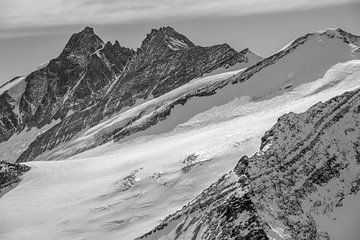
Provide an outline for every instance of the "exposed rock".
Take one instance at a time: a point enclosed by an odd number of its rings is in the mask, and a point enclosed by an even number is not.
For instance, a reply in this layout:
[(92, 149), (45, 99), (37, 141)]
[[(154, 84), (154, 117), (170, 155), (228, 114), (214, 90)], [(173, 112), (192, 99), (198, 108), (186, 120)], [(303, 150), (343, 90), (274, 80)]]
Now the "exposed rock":
[(284, 230), (295, 239), (327, 239), (327, 234), (322, 222), (317, 220), (319, 216), (331, 216), (334, 211), (342, 206), (343, 201), (347, 196), (358, 194), (358, 186), (360, 175), (360, 157), (359, 153), (360, 135), (358, 128), (360, 121), (359, 111), (360, 107), (360, 91), (356, 90), (332, 99), (325, 103), (319, 103), (302, 114), (291, 113), (283, 116), (273, 128), (264, 135), (262, 147), (266, 144), (271, 144), (267, 150), (250, 158), (249, 171), (252, 193), (252, 199), (263, 218), (273, 226), (283, 226)]
[[(264, 240), (269, 239), (266, 232), (269, 227), (263, 222), (250, 198), (248, 190), (248, 181), (246, 175), (240, 175), (234, 171), (222, 177), (181, 210), (172, 215), (168, 216), (160, 225), (150, 232), (137, 239), (262, 239)], [(237, 168), (246, 168), (246, 162), (239, 161)]]
[(0, 197), (8, 191), (9, 191), (11, 187), (21, 181), (20, 176), (30, 170), (29, 166), (17, 164), (9, 163), (5, 161), (0, 161)]

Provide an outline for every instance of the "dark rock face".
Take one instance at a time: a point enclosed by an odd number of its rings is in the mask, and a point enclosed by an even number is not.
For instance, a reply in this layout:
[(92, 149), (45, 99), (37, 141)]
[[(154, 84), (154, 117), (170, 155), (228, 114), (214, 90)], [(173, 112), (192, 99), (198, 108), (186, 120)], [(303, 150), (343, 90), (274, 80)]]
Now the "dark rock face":
[(11, 185), (19, 182), (20, 178), (19, 177), (31, 169), (29, 168), (31, 167), (24, 165), (9, 163), (4, 161), (0, 161), (0, 196), (1, 194), (3, 189)]
[[(87, 27), (82, 31), (73, 35), (59, 56), (49, 62), (47, 66), (28, 75), (25, 80), (27, 86), (20, 102), (21, 115), (25, 126), (32, 127), (41, 127), (55, 119), (63, 119), (71, 111), (78, 110), (87, 107), (97, 101), (96, 93), (100, 92), (109, 85), (113, 79), (113, 74), (111, 70), (99, 56), (93, 53), (103, 47), (103, 41), (97, 36), (96, 36), (91, 28)], [(92, 99), (84, 98), (85, 95), (89, 97), (89, 93), (93, 93)]]
[(162, 237), (165, 239), (255, 239), (265, 240), (269, 239), (265, 231), (270, 228), (261, 218), (252, 200), (248, 190), (249, 181), (247, 176), (239, 169), (243, 169), (247, 168), (247, 158), (242, 158), (237, 165), (235, 171), (225, 175), (207, 189), (188, 205), (174, 214), (167, 217), (160, 225), (150, 232), (137, 239), (159, 239)]
[[(31, 73), (25, 79), (26, 87), (21, 97), (18, 105), (19, 113), (15, 114), (8, 106), (12, 99), (6, 99), (6, 91), (1, 97), (0, 109), (4, 114), (4, 120), (0, 130), (0, 141), (6, 140), (10, 136), (16, 131), (20, 131), (27, 127), (36, 127), (40, 128), (49, 123), (54, 119), (64, 119), (67, 115), (90, 106), (98, 102), (103, 97), (105, 92), (110, 85), (122, 71), (126, 62), (130, 59), (134, 52), (130, 49), (123, 48), (117, 43), (114, 44), (108, 43), (104, 46), (103, 41), (94, 33), (92, 28), (87, 27), (82, 31), (72, 35), (72, 36), (59, 56), (51, 61), (44, 67)], [(14, 121), (15, 117), (21, 121)]]
[(124, 107), (133, 105), (137, 99), (141, 98), (145, 99), (151, 96), (157, 97), (186, 83), (191, 80), (215, 69), (224, 66), (226, 63), (232, 65), (238, 62), (243, 62), (243, 56), (225, 44), (206, 48), (204, 47), (196, 46), (185, 37), (169, 27), (165, 27), (158, 30), (153, 30), (146, 37), (141, 46), (129, 63), (124, 73), (119, 80), (121, 83), (114, 86), (109, 94), (109, 98), (105, 109), (108, 114), (117, 111), (118, 106)]
[(44, 68), (32, 73), (26, 78), (27, 86), (20, 104), (22, 118), (24, 123), (18, 128), (31, 127), (40, 127), (49, 123), (54, 119), (58, 119), (62, 121), (37, 138), (19, 158), (17, 162), (30, 161), (43, 152), (52, 149), (60, 144), (69, 140), (82, 130), (96, 125), (102, 120), (120, 111), (125, 107), (133, 106), (137, 100), (152, 97), (157, 97), (215, 69), (226, 66), (231, 66), (237, 63), (247, 62), (246, 53), (239, 53), (226, 44), (209, 47), (196, 46), (184, 36), (178, 33), (170, 27), (164, 27), (157, 30), (153, 30), (147, 35), (140, 48), (136, 51), (122, 47), (118, 42), (104, 44), (89, 27), (77, 34), (73, 35), (63, 51), (58, 58), (53, 60)]
[(108, 63), (112, 68), (116, 75), (120, 75), (125, 67), (127, 63), (135, 53), (134, 50), (124, 47), (120, 46), (119, 42), (115, 40), (115, 44), (111, 44), (111, 42), (107, 42), (104, 47), (104, 48), (100, 50), (100, 53), (104, 55), (104, 56), (108, 61)]
[(303, 114), (288, 114), (280, 118), (278, 122), (264, 137), (262, 147), (269, 146), (268, 150), (251, 158), (249, 165), (249, 173), (251, 180), (253, 199), (261, 213), (274, 225), (283, 225), (285, 230), (295, 239), (327, 239), (328, 232), (322, 226), (322, 222), (317, 222), (318, 216), (329, 215), (343, 204), (343, 200), (348, 196), (358, 194), (358, 188), (360, 168), (359, 155), (360, 134), (358, 128), (360, 121), (359, 111), (360, 107), (360, 91), (356, 90), (332, 99), (325, 103), (319, 103)]
[[(270, 239), (330, 239), (329, 226), (321, 220), (324, 216), (330, 219), (336, 219), (335, 212), (343, 207), (345, 199), (350, 196), (355, 196), (359, 194), (360, 172), (360, 134), (359, 130), (360, 118), (360, 89), (334, 98), (324, 103), (317, 104), (302, 114), (289, 113), (281, 117), (273, 128), (267, 132), (262, 139), (261, 150), (250, 158), (246, 156), (242, 157), (232, 172), (225, 175), (181, 210), (168, 217), (157, 227), (152, 231), (144, 235), (139, 239), (154, 239), (162, 237), (169, 239)], [(336, 228), (336, 221), (331, 228)]]
[(0, 142), (5, 141), (11, 137), (11, 136), (17, 129), (21, 123), (19, 118), (18, 117), (13, 111), (14, 108), (12, 104), (13, 103), (13, 99), (6, 93), (0, 95)]

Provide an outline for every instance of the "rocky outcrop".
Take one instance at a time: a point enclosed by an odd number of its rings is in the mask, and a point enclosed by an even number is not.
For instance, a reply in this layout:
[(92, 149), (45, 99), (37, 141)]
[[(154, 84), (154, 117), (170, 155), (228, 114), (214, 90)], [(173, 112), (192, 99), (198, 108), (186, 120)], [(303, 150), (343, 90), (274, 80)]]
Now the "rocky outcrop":
[(287, 234), (296, 239), (328, 239), (328, 233), (322, 222), (317, 220), (322, 216), (331, 216), (334, 211), (343, 205), (343, 200), (349, 196), (358, 194), (360, 178), (360, 157), (359, 153), (360, 136), (358, 128), (360, 121), (360, 90), (344, 94), (325, 103), (319, 103), (303, 114), (290, 113), (280, 118), (277, 124), (269, 131), (265, 135), (262, 141), (263, 152), (252, 157), (249, 163), (249, 173), (253, 199), (262, 216), (273, 226), (282, 226)]
[(231, 66), (237, 63), (245, 63), (249, 65), (253, 63), (247, 57), (249, 51), (239, 53), (226, 44), (209, 47), (197, 46), (170, 27), (163, 27), (148, 34), (137, 52), (123, 47), (117, 42), (113, 45), (109, 42), (105, 44), (88, 28), (79, 33), (74, 35), (58, 58), (49, 62), (48, 66), (29, 75), (26, 79), (28, 85), (21, 102), (24, 126), (33, 126), (40, 127), (54, 119), (61, 119), (61, 122), (36, 139), (20, 157), (18, 162), (30, 161), (43, 152), (50, 150), (62, 143), (68, 141), (84, 129), (94, 126), (104, 119), (109, 117), (127, 107), (133, 106), (137, 100), (157, 97), (182, 85), (197, 77), (221, 67)]
[[(231, 239), (260, 239), (265, 240), (269, 239), (265, 230), (267, 226), (262, 220), (257, 211), (255, 206), (250, 197), (248, 189), (248, 179), (243, 170), (237, 170), (225, 175), (203, 192), (194, 200), (182, 209), (174, 214), (167, 217), (160, 225), (150, 232), (137, 239)], [(243, 159), (239, 161), (236, 169), (245, 169), (248, 163)]]
[(11, 186), (16, 184), (21, 181), (20, 176), (22, 175), (31, 169), (30, 168), (29, 166), (17, 164), (9, 163), (5, 161), (0, 161), (0, 197), (11, 188)]
[(6, 93), (5, 93), (1, 95), (0, 96), (0, 104), (1, 108), (0, 113), (0, 142), (5, 141), (10, 138), (13, 133), (17, 130), (21, 123), (21, 121), (17, 115), (13, 110), (14, 109), (13, 104), (14, 100)]
[(233, 171), (225, 175), (181, 210), (168, 217), (156, 228), (138, 239), (335, 239), (331, 232), (332, 227), (337, 230), (336, 216), (348, 204), (344, 201), (352, 196), (358, 196), (360, 187), (360, 133), (358, 127), (360, 123), (360, 89), (334, 98), (324, 103), (318, 103), (307, 111), (300, 114), (290, 113), (281, 117), (271, 130), (267, 131), (262, 140), (260, 151), (250, 158), (246, 156), (242, 157)]

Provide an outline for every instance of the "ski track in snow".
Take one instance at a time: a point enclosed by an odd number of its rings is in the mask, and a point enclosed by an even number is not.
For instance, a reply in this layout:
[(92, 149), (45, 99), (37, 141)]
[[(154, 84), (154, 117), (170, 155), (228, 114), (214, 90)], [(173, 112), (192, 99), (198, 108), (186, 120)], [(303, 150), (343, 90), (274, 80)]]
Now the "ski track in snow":
[[(198, 195), (203, 190), (225, 173), (231, 170), (243, 154), (251, 155), (258, 150), (261, 136), (276, 122), (278, 117), (289, 112), (303, 112), (319, 101), (324, 101), (360, 86), (360, 59), (338, 64), (329, 69), (322, 79), (301, 85), (272, 98), (254, 102), (245, 97), (237, 98), (223, 105), (214, 107), (197, 115), (170, 132), (149, 138), (134, 139), (131, 144), (108, 143), (80, 154), (71, 160), (48, 162), (30, 162), (25, 164), (32, 166), (31, 171), (23, 176), (23, 181), (13, 190), (0, 199), (0, 239), (100, 239), (132, 239), (141, 235), (159, 224), (161, 219), (179, 209)], [(193, 154), (197, 156), (190, 163), (183, 163), (184, 159)], [(184, 166), (190, 167), (188, 171), (181, 171)]]

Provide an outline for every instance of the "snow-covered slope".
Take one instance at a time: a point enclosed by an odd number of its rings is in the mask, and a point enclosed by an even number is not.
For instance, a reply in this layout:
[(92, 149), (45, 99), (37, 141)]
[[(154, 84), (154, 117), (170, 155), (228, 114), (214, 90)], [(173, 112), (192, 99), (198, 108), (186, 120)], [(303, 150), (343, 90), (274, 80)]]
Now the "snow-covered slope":
[[(232, 169), (242, 154), (251, 155), (258, 149), (262, 135), (276, 122), (279, 116), (289, 112), (303, 112), (318, 101), (324, 101), (348, 91), (360, 87), (360, 60), (353, 60), (332, 66), (322, 78), (309, 80), (286, 92), (280, 91), (274, 96), (269, 96), (254, 100), (248, 97), (227, 102), (204, 112), (185, 122), (182, 127), (161, 135), (139, 138), (122, 144), (115, 142), (106, 144), (79, 154), (72, 160), (27, 163), (31, 168), (30, 172), (23, 176), (23, 181), (13, 190), (2, 197), (0, 201), (0, 238), (11, 239), (133, 239), (142, 235), (158, 225), (163, 218), (179, 209), (198, 195), (207, 187), (225, 173)], [(163, 230), (161, 234), (166, 235)]]
[[(273, 239), (277, 240), (290, 239), (321, 239), (334, 240), (341, 239), (354, 240), (359, 239), (360, 209), (359, 205), (360, 193), (360, 153), (359, 149), (360, 141), (359, 127), (360, 121), (360, 89), (345, 93), (324, 103), (318, 103), (302, 114), (291, 113), (283, 115), (273, 127), (263, 136), (260, 151), (250, 158), (243, 156), (238, 163), (233, 171), (223, 176), (188, 205), (169, 217), (152, 231), (145, 235), (140, 239)], [(337, 79), (341, 79), (348, 74), (342, 76), (337, 74)], [(345, 71), (352, 71), (346, 67)], [(358, 80), (360, 75), (355, 76)]]
[[(47, 160), (62, 159), (110, 141), (125, 141), (142, 136), (164, 133), (174, 129), (179, 125), (188, 126), (185, 122), (200, 113), (238, 98), (242, 100), (246, 97), (257, 101), (276, 96), (289, 91), (300, 84), (306, 83), (322, 77), (329, 68), (335, 64), (360, 58), (360, 53), (356, 47), (360, 38), (345, 32), (340, 29), (330, 29), (325, 31), (307, 34), (299, 38), (277, 53), (249, 67), (233, 76), (233, 73), (210, 77), (200, 80), (201, 85), (188, 84), (181, 90), (177, 89), (147, 103), (141, 104), (134, 109), (115, 115), (109, 120), (78, 134), (73, 141), (62, 144), (57, 147), (38, 156), (35, 160)], [(33, 152), (30, 147), (18, 160), (24, 161), (33, 156)], [(203, 119), (199, 124), (206, 124), (207, 119)], [(42, 145), (41, 139), (35, 144)]]

